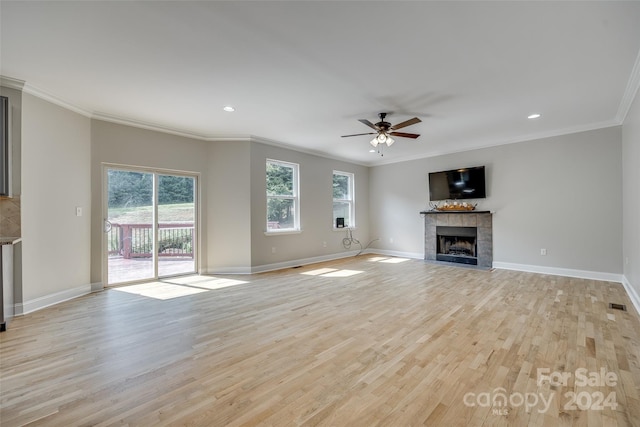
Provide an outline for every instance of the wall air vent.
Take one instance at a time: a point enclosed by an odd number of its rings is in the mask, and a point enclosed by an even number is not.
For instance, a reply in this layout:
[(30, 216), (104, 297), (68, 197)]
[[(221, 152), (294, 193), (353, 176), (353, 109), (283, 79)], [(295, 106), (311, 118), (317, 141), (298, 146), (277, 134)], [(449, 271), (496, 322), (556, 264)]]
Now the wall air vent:
[(626, 305), (622, 304), (613, 303), (609, 303), (609, 308), (612, 309), (624, 311), (627, 311)]

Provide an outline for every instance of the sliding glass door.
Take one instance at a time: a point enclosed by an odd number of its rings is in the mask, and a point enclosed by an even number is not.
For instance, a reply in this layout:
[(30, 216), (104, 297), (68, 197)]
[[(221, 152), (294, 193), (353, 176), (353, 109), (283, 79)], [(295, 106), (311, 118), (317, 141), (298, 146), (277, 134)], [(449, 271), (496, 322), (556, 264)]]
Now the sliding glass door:
[(107, 169), (107, 192), (108, 202), (106, 226), (107, 253), (108, 267), (108, 285), (156, 278), (153, 255), (154, 229), (154, 174), (146, 172)]
[(173, 175), (155, 171), (113, 168), (107, 167), (105, 171), (106, 190), (105, 243), (107, 285), (111, 285), (148, 280), (174, 275), (194, 273), (196, 269), (196, 191), (197, 181), (195, 176), (181, 175)]
[(194, 256), (196, 212), (195, 205), (195, 178), (186, 176), (158, 175), (158, 243), (156, 253), (158, 257), (158, 276), (165, 276), (190, 273), (195, 272), (195, 260)]

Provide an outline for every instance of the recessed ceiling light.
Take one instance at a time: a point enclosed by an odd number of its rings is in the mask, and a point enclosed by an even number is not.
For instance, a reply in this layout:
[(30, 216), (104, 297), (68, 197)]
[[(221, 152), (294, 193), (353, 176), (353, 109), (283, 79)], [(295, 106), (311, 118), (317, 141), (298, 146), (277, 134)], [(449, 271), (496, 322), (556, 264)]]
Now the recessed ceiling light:
[(370, 149), (369, 151), (370, 153), (374, 153), (377, 151), (374, 149)]
[(541, 114), (537, 113), (535, 113), (530, 115), (526, 118), (531, 119), (536, 119), (541, 117)]
[(234, 112), (235, 110), (235, 108), (231, 106), (224, 106), (223, 109), (224, 111), (229, 112)]

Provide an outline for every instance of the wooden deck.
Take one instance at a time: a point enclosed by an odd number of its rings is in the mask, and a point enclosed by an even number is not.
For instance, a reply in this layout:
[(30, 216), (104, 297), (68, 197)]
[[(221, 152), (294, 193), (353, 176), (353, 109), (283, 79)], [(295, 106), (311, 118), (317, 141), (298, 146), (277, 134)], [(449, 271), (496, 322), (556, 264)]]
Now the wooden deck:
[[(251, 276), (190, 276), (148, 284), (107, 289), (14, 319), (8, 331), (0, 334), (0, 414), (2, 426), (255, 426), (624, 426), (640, 426), (640, 320), (621, 284), (502, 270), (485, 271), (428, 264), (420, 261), (367, 255), (354, 258)], [(626, 304), (628, 312), (608, 309), (609, 302)], [(582, 373), (594, 380), (583, 384)]]
[[(108, 284), (115, 284), (134, 281), (153, 277), (153, 263), (151, 258), (134, 258), (126, 259), (122, 257), (108, 257)], [(182, 274), (189, 274), (195, 272), (195, 265), (193, 257), (159, 257), (158, 262), (159, 276), (170, 276)]]

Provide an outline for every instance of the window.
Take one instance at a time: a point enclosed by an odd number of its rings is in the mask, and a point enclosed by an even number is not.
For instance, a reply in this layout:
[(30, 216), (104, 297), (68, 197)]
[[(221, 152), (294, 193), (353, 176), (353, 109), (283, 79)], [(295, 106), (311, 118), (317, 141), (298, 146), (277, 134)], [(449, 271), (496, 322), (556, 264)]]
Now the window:
[(266, 164), (266, 185), (267, 207), (267, 231), (284, 231), (299, 230), (299, 194), (298, 183), (299, 165), (285, 162), (267, 159)]
[(335, 171), (333, 173), (333, 224), (335, 228), (337, 225), (336, 218), (344, 218), (344, 226), (353, 228), (355, 225), (354, 200), (354, 174), (345, 172)]

